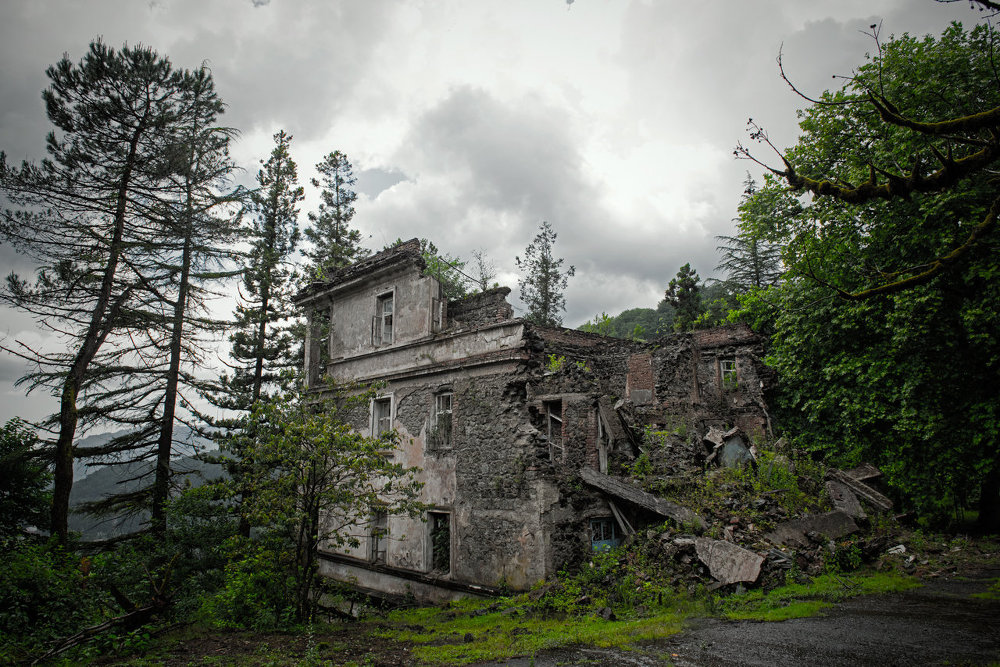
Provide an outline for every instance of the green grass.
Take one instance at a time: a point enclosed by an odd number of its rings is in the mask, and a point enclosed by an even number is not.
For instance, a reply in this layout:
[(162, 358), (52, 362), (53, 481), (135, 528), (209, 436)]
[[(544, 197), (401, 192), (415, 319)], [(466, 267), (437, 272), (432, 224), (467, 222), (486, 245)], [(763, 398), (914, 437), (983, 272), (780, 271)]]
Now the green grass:
[(901, 591), (923, 585), (914, 577), (890, 573), (868, 573), (858, 576), (824, 574), (807, 583), (793, 583), (765, 592), (758, 590), (716, 599), (713, 605), (723, 617), (735, 620), (777, 621), (814, 615), (838, 601), (859, 595), (883, 593)]
[[(473, 616), (470, 612), (486, 604), (458, 603), (457, 608), (424, 608), (391, 613), (383, 628), (372, 633), (377, 637), (414, 643), (412, 655), (426, 664), (457, 664), (502, 660), (520, 656), (530, 656), (540, 651), (578, 644), (607, 648), (614, 647), (627, 649), (638, 643), (666, 637), (679, 632), (690, 611), (680, 608), (664, 608), (647, 617), (608, 621), (594, 615), (551, 617), (513, 613), (504, 614), (501, 609), (484, 614)], [(465, 640), (471, 634), (472, 641)]]
[(988, 600), (1000, 600), (1000, 577), (994, 579), (986, 591), (972, 594), (973, 598)]

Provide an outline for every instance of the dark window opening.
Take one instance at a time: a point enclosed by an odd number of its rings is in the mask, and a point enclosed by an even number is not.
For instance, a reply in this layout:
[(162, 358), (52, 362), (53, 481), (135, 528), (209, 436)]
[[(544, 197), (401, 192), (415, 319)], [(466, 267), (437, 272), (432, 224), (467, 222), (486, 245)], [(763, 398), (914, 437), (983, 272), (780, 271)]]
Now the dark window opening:
[(736, 361), (734, 358), (720, 360), (720, 371), (723, 390), (736, 390), (738, 387), (738, 379)]
[(549, 445), (549, 450), (550, 460), (554, 462), (560, 462), (565, 460), (565, 450), (563, 434), (562, 401), (549, 401), (544, 403), (544, 407), (546, 422), (546, 435)]
[(392, 430), (391, 417), (391, 398), (376, 398), (373, 403), (373, 421), (372, 428), (374, 437), (382, 438)]
[(382, 345), (387, 345), (393, 343), (394, 307), (394, 301), (392, 292), (378, 297), (376, 301), (376, 313), (373, 325), (373, 336), (375, 344)]
[(385, 563), (387, 550), (388, 536), (387, 514), (383, 512), (377, 512), (373, 518), (370, 538), (371, 550), (371, 561), (375, 563)]
[(617, 534), (617, 527), (613, 518), (602, 518), (590, 520), (591, 544), (593, 551), (606, 551), (618, 546), (622, 543)]
[(431, 438), (433, 446), (441, 448), (447, 448), (451, 446), (452, 442), (453, 398), (452, 392), (446, 392), (435, 395), (434, 400), (434, 411), (433, 428)]
[(317, 384), (325, 374), (331, 358), (330, 353), (331, 315), (329, 307), (315, 309), (312, 314), (310, 337), (311, 354), (309, 374), (309, 381), (311, 385)]
[(450, 572), (451, 557), (450, 518), (450, 513), (430, 512), (428, 515), (430, 527), (431, 557), (431, 571), (446, 574)]

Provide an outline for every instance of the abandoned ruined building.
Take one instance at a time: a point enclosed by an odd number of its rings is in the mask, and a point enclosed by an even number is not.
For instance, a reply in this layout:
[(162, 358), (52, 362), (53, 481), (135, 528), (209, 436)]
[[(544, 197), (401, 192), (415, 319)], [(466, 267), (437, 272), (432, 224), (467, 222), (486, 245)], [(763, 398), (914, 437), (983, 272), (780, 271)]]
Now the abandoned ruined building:
[[(670, 518), (680, 522), (700, 520), (674, 504), (641, 491), (618, 473), (642, 451), (644, 429), (689, 429), (701, 436), (711, 427), (757, 432), (767, 429), (760, 341), (746, 326), (732, 326), (675, 335), (653, 342), (618, 339), (556, 327), (539, 326), (516, 317), (506, 299), (510, 288), (496, 288), (461, 299), (446, 301), (439, 281), (426, 273), (417, 240), (405, 242), (338, 271), (328, 282), (312, 284), (295, 298), (309, 320), (305, 362), (310, 385), (322, 391), (321, 374), (338, 383), (379, 383), (368, 413), (352, 426), (374, 436), (394, 428), (399, 437), (396, 461), (421, 468), (422, 500), (431, 508), (422, 518), (378, 515), (366, 518), (360, 547), (336, 549), (329, 546), (321, 553), (321, 572), (371, 593), (439, 599), (500, 589), (523, 590), (605, 544), (614, 544), (632, 530)], [(672, 440), (672, 446), (700, 447), (701, 437), (692, 437)]]

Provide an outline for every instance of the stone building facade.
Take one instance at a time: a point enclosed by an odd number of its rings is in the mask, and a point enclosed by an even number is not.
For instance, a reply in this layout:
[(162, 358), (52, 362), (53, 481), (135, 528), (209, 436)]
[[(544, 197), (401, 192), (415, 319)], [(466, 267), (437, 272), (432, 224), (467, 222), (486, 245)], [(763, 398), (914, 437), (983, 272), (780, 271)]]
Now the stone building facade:
[(600, 478), (615, 474), (642, 449), (642, 430), (685, 424), (694, 438), (712, 426), (757, 431), (768, 428), (758, 338), (744, 326), (729, 327), (676, 335), (653, 343), (616, 339), (567, 329), (537, 326), (516, 317), (506, 299), (510, 288), (497, 288), (459, 300), (447, 301), (437, 280), (427, 274), (415, 239), (340, 270), (329, 282), (310, 285), (295, 301), (310, 319), (305, 358), (308, 379), (318, 387), (324, 374), (339, 384), (379, 384), (367, 415), (359, 415), (353, 427), (369, 435), (395, 428), (400, 440), (395, 460), (421, 469), (422, 500), (430, 508), (423, 517), (366, 516), (359, 547), (321, 552), (322, 573), (373, 593), (435, 599), (507, 589), (523, 590), (597, 548), (617, 542), (649, 509), (581, 482), (584, 470)]

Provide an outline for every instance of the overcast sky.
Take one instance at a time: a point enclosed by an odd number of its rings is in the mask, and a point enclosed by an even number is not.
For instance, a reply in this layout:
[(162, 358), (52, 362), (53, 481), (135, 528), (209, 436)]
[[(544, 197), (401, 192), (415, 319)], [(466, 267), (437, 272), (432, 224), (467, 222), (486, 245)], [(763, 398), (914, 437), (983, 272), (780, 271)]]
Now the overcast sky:
[[(229, 110), (223, 120), (243, 133), (234, 150), (248, 183), (280, 128), (294, 135), (292, 153), (304, 185), (323, 155), (335, 149), (347, 153), (359, 178), (355, 222), (374, 250), (397, 238), (427, 237), (446, 253), (464, 258), (481, 248), (497, 266), (500, 281), (518, 293), (514, 261), (547, 219), (558, 234), (555, 253), (578, 269), (566, 293), (565, 325), (575, 327), (599, 313), (656, 305), (679, 266), (689, 261), (704, 279), (714, 275), (716, 235), (731, 233), (746, 171), (759, 178), (761, 171), (731, 155), (752, 116), (780, 147), (797, 139), (796, 110), (804, 104), (779, 78), (775, 58), (783, 44), (785, 71), (807, 93), (818, 94), (862, 62), (874, 43), (861, 32), (882, 21), (883, 35), (940, 33), (951, 19), (971, 23), (980, 17), (964, 2), (942, 4), (927, 0), (746, 1), (478, 0), (429, 1), (155, 0), (148, 1), (6, 0), (0, 2), (0, 148), (13, 161), (41, 159), (49, 125), (39, 96), (48, 83), (43, 71), (66, 54), (77, 62), (95, 37), (113, 46), (144, 44), (185, 69), (207, 63)], [(55, 398), (36, 394), (27, 399), (10, 384), (23, 370), (21, 363), (0, 354), (0, 420), (19, 414), (32, 418), (57, 410)], [(0, 337), (38, 342), (40, 337), (29, 319), (1, 310)], [(0, 270), (25, 270), (8, 248), (0, 247)], [(308, 188), (301, 218), (316, 205), (316, 193)]]

